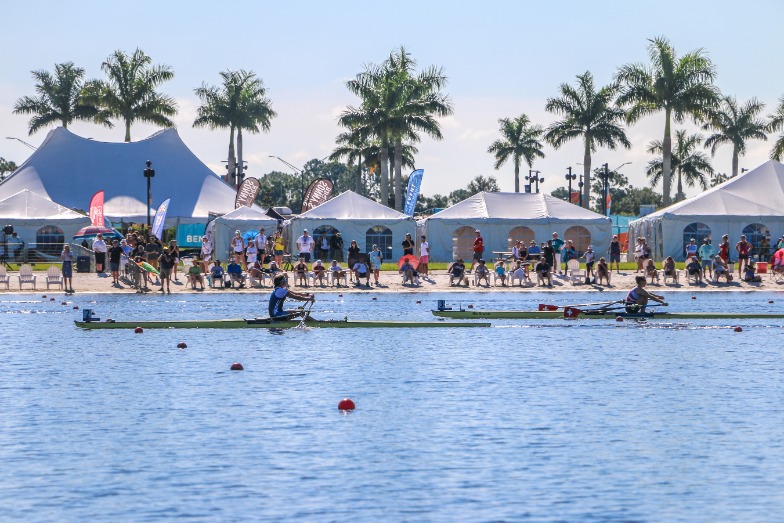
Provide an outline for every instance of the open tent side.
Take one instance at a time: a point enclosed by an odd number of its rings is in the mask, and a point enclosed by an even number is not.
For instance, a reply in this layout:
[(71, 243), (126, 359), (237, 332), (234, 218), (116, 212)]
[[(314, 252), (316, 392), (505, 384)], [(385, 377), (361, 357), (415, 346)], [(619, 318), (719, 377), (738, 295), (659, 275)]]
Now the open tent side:
[(252, 231), (258, 234), (260, 228), (264, 227), (266, 236), (273, 235), (279, 222), (264, 213), (248, 207), (241, 207), (213, 220), (211, 227), (212, 233), (213, 257), (225, 261), (232, 252), (231, 241), (238, 229), (241, 234)]

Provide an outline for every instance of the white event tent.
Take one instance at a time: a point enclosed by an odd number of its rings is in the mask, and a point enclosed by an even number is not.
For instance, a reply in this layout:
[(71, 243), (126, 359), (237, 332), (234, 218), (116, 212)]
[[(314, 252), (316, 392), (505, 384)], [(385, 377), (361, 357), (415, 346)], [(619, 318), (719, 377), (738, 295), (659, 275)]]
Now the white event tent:
[(693, 237), (701, 245), (704, 238), (710, 238), (717, 249), (722, 235), (729, 234), (731, 247), (731, 258), (737, 257), (734, 247), (744, 233), (756, 251), (762, 237), (770, 238), (772, 233), (774, 242), (784, 231), (784, 164), (771, 160), (724, 183), (708, 190), (697, 196), (677, 203), (629, 223), (629, 245), (633, 247), (638, 237), (646, 238), (656, 261), (672, 255), (677, 261), (685, 258), (685, 245)]
[(372, 250), (372, 244), (377, 244), (386, 260), (396, 260), (403, 255), (401, 245), (406, 233), (415, 234), (416, 222), (411, 217), (351, 191), (346, 191), (322, 204), (290, 220), (288, 241), (290, 252), (296, 253), (296, 241), (304, 229), (308, 229), (310, 235), (317, 239), (324, 233), (330, 241), (335, 232), (340, 232), (344, 242), (343, 252), (346, 252), (352, 240), (356, 240), (362, 253)]
[(73, 211), (29, 190), (25, 189), (0, 201), (0, 226), (11, 225), (20, 238), (31, 248), (35, 244), (35, 248), (49, 254), (58, 255), (64, 243), (70, 241), (74, 234), (80, 229), (90, 225), (90, 219), (86, 216)]
[(143, 140), (127, 143), (106, 143), (80, 137), (63, 128), (56, 128), (49, 133), (39, 148), (12, 174), (0, 184), (0, 200), (27, 189), (46, 197), (68, 208), (87, 210), (93, 194), (100, 190), (105, 190), (105, 216), (114, 221), (146, 222), (147, 210), (147, 184), (143, 173), (146, 161), (151, 161), (156, 175), (151, 179), (152, 197), (152, 215), (163, 200), (171, 197), (166, 222), (167, 227), (180, 223), (206, 223), (209, 212), (225, 213), (233, 210), (236, 191), (224, 182), (194, 155), (183, 142), (175, 129), (162, 130)]
[(546, 194), (538, 193), (508, 193), (480, 192), (419, 222), (418, 230), (427, 237), (433, 261), (444, 262), (460, 258), (471, 260), (475, 230), (480, 230), (484, 241), (485, 257), (492, 258), (492, 252), (510, 252), (516, 240), (523, 240), (527, 248), (533, 239), (539, 244), (551, 238), (554, 231), (563, 239), (572, 241), (580, 254), (591, 244), (596, 252), (605, 252), (611, 238), (612, 224), (610, 219), (601, 215)]
[(277, 220), (253, 208), (243, 206), (213, 220), (208, 226), (213, 243), (213, 256), (223, 261), (227, 259), (231, 250), (231, 240), (238, 229), (242, 234), (252, 230), (257, 234), (260, 228), (264, 227), (267, 237), (275, 232), (278, 224)]

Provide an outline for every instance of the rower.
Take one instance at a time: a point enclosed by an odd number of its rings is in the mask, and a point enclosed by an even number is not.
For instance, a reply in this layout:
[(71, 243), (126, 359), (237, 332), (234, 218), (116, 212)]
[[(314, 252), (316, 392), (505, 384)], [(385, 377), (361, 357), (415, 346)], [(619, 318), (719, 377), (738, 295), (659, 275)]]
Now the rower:
[(296, 292), (289, 289), (286, 275), (280, 274), (274, 277), (274, 289), (270, 297), (269, 306), (269, 314), (270, 318), (277, 318), (284, 319), (296, 316), (302, 315), (302, 310), (284, 310), (284, 303), (287, 298), (291, 298), (298, 301), (315, 302), (314, 294)]
[(652, 300), (665, 306), (669, 305), (664, 300), (663, 296), (647, 291), (644, 288), (647, 282), (645, 276), (638, 275), (635, 279), (637, 285), (633, 289), (629, 291), (625, 300), (625, 308), (627, 313), (645, 313), (645, 309), (649, 300)]

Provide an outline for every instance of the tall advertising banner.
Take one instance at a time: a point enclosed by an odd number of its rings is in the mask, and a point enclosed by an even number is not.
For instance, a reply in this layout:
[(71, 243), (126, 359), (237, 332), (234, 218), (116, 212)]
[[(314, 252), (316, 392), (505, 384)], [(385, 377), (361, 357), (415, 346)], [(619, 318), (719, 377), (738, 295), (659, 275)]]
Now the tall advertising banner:
[(250, 208), (253, 204), (260, 189), (260, 184), (257, 178), (246, 178), (239, 186), (235, 200), (235, 209), (245, 206)]
[(90, 202), (89, 209), (89, 217), (91, 221), (92, 226), (104, 227), (104, 191), (100, 190), (94, 194)]
[(302, 204), (301, 214), (320, 205), (328, 200), (331, 194), (333, 187), (332, 181), (326, 178), (319, 178), (311, 183), (305, 192)]
[(409, 178), (406, 193), (404, 208), (404, 213), (410, 216), (413, 216), (420, 190), (424, 169), (419, 169), (412, 172)]
[(156, 212), (154, 220), (152, 226), (152, 234), (161, 240), (166, 215), (171, 198), (168, 198), (160, 205)]

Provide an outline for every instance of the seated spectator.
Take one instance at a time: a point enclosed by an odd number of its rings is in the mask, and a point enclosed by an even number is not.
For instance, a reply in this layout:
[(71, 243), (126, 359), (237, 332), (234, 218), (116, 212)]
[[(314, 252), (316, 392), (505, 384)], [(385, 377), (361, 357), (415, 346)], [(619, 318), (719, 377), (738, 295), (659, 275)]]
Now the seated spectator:
[(744, 276), (743, 278), (745, 282), (757, 282), (757, 283), (762, 281), (762, 277), (755, 274), (756, 267), (753, 260), (749, 260), (747, 264), (744, 269)]
[(515, 266), (510, 272), (510, 278), (514, 279), (515, 278), (519, 279), (522, 287), (523, 280), (531, 281), (528, 269), (528, 265), (524, 264), (522, 260), (518, 260), (515, 265)]
[(713, 259), (712, 265), (713, 277), (713, 282), (717, 284), (720, 277), (724, 277), (726, 282), (728, 283), (732, 281), (732, 275), (729, 273), (728, 268), (726, 263), (719, 253)]
[(346, 278), (346, 271), (338, 264), (337, 260), (332, 260), (329, 270), (332, 272), (333, 282), (338, 281), (337, 286), (340, 287), (340, 281)]
[(314, 285), (317, 279), (323, 287), (324, 286), (327, 273), (326, 267), (323, 264), (322, 260), (319, 259), (314, 262), (312, 269), (314, 276)]
[(608, 286), (610, 286), (610, 270), (604, 257), (600, 257), (597, 263), (596, 268), (596, 280), (599, 285), (601, 285), (603, 280), (606, 280)]
[(370, 287), (370, 271), (368, 267), (365, 262), (361, 261), (357, 261), (354, 265), (352, 269), (355, 279), (356, 284), (359, 285), (361, 284), (360, 280), (365, 279), (366, 285)]
[(552, 287), (552, 280), (551, 267), (544, 258), (541, 258), (535, 267), (535, 271), (537, 275), (538, 283), (542, 287), (546, 280), (548, 286)]
[(223, 287), (223, 277), (225, 273), (223, 268), (219, 259), (215, 259), (212, 266), (210, 268), (210, 274), (212, 285), (213, 286)]
[(415, 277), (415, 270), (413, 266), (407, 257), (402, 264), (399, 269), (399, 274), (403, 275), (403, 285), (410, 282), (413, 286), (419, 284)]
[(664, 260), (663, 265), (663, 272), (666, 277), (672, 277), (676, 284), (678, 283), (678, 270), (677, 272), (674, 259), (670, 256)]
[(463, 284), (467, 287), (469, 285), (468, 281), (465, 277), (465, 266), (461, 257), (458, 260), (454, 262), (448, 267), (447, 271), (450, 276), (450, 286), (460, 285)]
[(190, 283), (193, 289), (196, 289), (196, 283), (200, 283), (201, 290), (204, 290), (204, 281), (202, 275), (200, 264), (198, 259), (193, 259), (191, 268), (189, 267), (187, 276)]
[(541, 249), (537, 244), (535, 240), (531, 240), (527, 252), (529, 257), (539, 257), (541, 254)]
[(295, 285), (299, 284), (308, 287), (308, 267), (305, 261), (304, 257), (300, 257), (297, 263), (294, 267)]
[(279, 267), (276, 261), (272, 260), (269, 264), (269, 266), (267, 269), (263, 269), (265, 273), (272, 275), (273, 277), (279, 273), (283, 272)]
[(698, 284), (702, 284), (703, 280), (703, 272), (702, 267), (699, 261), (694, 256), (687, 261), (686, 268), (687, 273), (689, 277), (695, 277)]
[(257, 258), (251, 265), (249, 261), (248, 272), (249, 276), (257, 279), (261, 279), (265, 272), (261, 263)]
[(489, 277), (490, 271), (486, 264), (485, 259), (479, 259), (478, 263), (475, 268), (475, 285), (478, 286), (481, 284), (481, 280), (484, 279), (489, 288)]
[(242, 268), (240, 264), (241, 258), (238, 254), (231, 260), (227, 266), (226, 271), (227, 274), (231, 279), (232, 288), (235, 282), (239, 282), (239, 288), (245, 288), (245, 277), (242, 272)]
[(657, 285), (659, 282), (659, 275), (654, 262), (653, 259), (648, 259), (645, 264), (645, 276), (651, 278), (651, 284), (653, 284), (655, 278)]
[(507, 278), (505, 262), (503, 260), (499, 260), (495, 265), (495, 271), (497, 278), (501, 280), (502, 286), (506, 286), (506, 282)]

